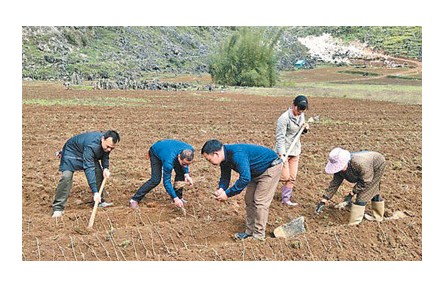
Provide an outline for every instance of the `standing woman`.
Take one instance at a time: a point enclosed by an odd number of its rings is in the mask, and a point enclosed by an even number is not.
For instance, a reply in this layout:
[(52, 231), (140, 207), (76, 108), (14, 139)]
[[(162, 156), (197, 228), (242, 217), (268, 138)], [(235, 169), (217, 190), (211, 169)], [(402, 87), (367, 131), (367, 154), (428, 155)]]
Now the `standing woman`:
[(308, 101), (307, 97), (303, 95), (299, 95), (294, 99), (291, 107), (279, 117), (277, 121), (276, 138), (275, 151), (281, 158), (288, 157), (288, 161), (285, 161), (280, 180), (283, 184), (282, 191), (282, 204), (290, 206), (294, 206), (298, 204), (290, 201), (293, 189), (295, 183), (298, 170), (299, 156), (301, 153), (301, 143), (299, 138), (289, 155), (285, 155), (301, 128), (305, 134), (309, 128), (307, 122), (305, 125), (305, 117), (304, 112), (308, 107)]

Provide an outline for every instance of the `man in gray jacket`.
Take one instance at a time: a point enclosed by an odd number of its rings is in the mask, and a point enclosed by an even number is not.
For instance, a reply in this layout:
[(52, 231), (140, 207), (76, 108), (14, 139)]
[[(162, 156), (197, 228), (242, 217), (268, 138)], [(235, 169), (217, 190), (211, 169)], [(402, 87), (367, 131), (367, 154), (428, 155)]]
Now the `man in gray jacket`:
[(109, 170), (109, 154), (116, 146), (120, 139), (120, 135), (115, 131), (109, 130), (103, 133), (101, 132), (89, 132), (80, 134), (73, 137), (66, 142), (62, 150), (59, 152), (60, 162), (59, 170), (62, 174), (57, 187), (55, 198), (53, 204), (53, 218), (57, 218), (62, 216), (72, 185), (74, 172), (80, 170), (84, 171), (88, 181), (89, 186), (93, 193), (93, 201), (100, 201), (99, 207), (105, 207), (110, 205), (98, 193), (99, 188), (104, 178), (108, 178), (111, 174)]

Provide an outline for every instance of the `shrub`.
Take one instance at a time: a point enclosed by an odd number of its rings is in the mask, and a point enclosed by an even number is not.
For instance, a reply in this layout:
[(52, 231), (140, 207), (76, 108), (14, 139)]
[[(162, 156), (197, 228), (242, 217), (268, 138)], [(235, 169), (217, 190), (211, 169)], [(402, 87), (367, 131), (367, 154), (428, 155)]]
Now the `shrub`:
[(209, 66), (209, 70), (213, 81), (219, 84), (234, 86), (244, 86), (271, 87), (275, 85), (278, 77), (277, 68), (277, 61), (274, 52), (274, 47), (281, 33), (281, 29), (272, 39), (264, 37), (264, 30), (260, 28), (248, 28), (246, 27), (232, 35), (220, 48), (219, 53), (212, 56)]

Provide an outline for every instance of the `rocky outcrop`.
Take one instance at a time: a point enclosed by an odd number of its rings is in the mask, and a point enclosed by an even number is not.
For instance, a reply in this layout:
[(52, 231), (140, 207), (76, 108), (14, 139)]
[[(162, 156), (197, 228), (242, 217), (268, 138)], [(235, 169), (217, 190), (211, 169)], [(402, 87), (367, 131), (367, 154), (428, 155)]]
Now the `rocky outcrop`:
[(310, 36), (297, 38), (299, 41), (308, 48), (310, 55), (317, 61), (339, 65), (361, 64), (365, 65), (368, 63), (374, 63), (374, 66), (382, 66), (388, 64), (388, 56), (375, 52), (364, 43), (357, 42), (345, 43), (338, 39), (333, 38), (330, 34), (325, 34), (318, 36)]
[(138, 81), (132, 80), (125, 78), (126, 79), (121, 79), (114, 81), (107, 79), (101, 79), (93, 83), (94, 89), (101, 90), (121, 89), (122, 90), (164, 90), (171, 91), (184, 90), (192, 88), (198, 89), (196, 87), (188, 83), (176, 83), (160, 82), (156, 80), (152, 81)]
[[(76, 80), (116, 79), (120, 78), (139, 79), (150, 73), (208, 73), (208, 69), (210, 56), (218, 51), (220, 44), (236, 31), (237, 27), (67, 27), (23, 26), (22, 31), (22, 78), (47, 80), (52, 79), (58, 79), (74, 83), (71, 78), (74, 73), (81, 78)], [(292, 30), (288, 29), (283, 34), (277, 46), (278, 70), (292, 70), (296, 60), (306, 56), (307, 49), (301, 45)], [(271, 34), (278, 28), (270, 26)]]

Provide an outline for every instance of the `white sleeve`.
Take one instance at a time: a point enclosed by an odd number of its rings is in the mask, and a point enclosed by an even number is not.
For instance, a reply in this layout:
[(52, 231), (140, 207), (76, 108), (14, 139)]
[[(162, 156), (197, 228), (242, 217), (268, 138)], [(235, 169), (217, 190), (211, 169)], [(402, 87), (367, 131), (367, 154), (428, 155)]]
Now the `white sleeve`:
[(281, 115), (278, 119), (277, 123), (276, 136), (276, 152), (280, 155), (282, 155), (286, 153), (285, 148), (285, 138), (287, 127), (286, 118), (282, 116)]

